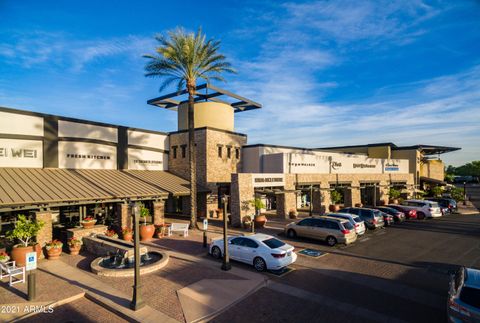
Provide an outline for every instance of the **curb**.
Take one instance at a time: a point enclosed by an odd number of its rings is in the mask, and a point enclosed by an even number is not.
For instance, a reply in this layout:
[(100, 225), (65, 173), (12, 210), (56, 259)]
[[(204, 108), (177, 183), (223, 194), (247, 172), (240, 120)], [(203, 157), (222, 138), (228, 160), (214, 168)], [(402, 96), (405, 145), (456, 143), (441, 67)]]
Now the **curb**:
[[(50, 303), (48, 303), (44, 306), (47, 308), (51, 306), (52, 308), (58, 307), (85, 297), (85, 292), (82, 292), (78, 294), (65, 299)], [(25, 314), (19, 317), (17, 317), (10, 321), (11, 322), (17, 322), (24, 319), (37, 315), (42, 313), (33, 312)], [(27, 302), (24, 306), (28, 306)]]

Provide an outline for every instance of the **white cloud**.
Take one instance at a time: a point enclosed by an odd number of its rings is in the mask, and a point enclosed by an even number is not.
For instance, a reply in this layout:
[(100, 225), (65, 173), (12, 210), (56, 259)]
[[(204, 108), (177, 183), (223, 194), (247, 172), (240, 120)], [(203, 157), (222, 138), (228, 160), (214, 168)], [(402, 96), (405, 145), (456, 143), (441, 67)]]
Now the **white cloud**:
[(126, 57), (140, 60), (142, 55), (148, 50), (154, 47), (154, 41), (153, 37), (129, 36), (105, 39), (91, 39), (85, 40), (76, 38), (71, 35), (59, 32), (38, 32), (16, 33), (9, 36), (9, 39), (0, 45), (0, 58), (3, 58), (5, 63), (14, 64), (18, 64), (25, 68), (31, 68), (47, 66), (49, 67), (66, 68), (75, 72), (81, 72), (87, 64), (94, 62), (100, 59), (120, 55), (125, 55)]

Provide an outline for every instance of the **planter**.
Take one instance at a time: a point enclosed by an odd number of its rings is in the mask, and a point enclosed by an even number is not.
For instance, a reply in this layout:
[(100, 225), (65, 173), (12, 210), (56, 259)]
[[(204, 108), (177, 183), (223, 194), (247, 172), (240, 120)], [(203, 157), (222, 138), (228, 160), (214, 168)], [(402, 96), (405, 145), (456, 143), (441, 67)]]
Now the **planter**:
[(353, 206), (356, 207), (363, 207), (363, 204), (361, 203), (357, 203)]
[(168, 233), (168, 227), (170, 227), (170, 224), (159, 224), (161, 225), (156, 225), (156, 228), (155, 235), (157, 238), (161, 238), (167, 235)]
[(53, 248), (47, 249), (47, 256), (49, 260), (54, 260), (59, 259), (62, 252), (62, 248), (60, 247), (55, 247)]
[(332, 212), (338, 212), (340, 209), (340, 205), (338, 204), (330, 204), (329, 207), (329, 211)]
[(130, 234), (123, 234), (123, 240), (130, 242), (133, 240), (133, 233), (128, 233)]
[(152, 224), (146, 224), (148, 225), (143, 224), (141, 225), (140, 226), (140, 233), (141, 241), (149, 241), (152, 239), (155, 232), (155, 226)]
[(265, 215), (257, 215), (254, 220), (256, 229), (257, 228), (264, 228), (264, 226), (267, 221), (267, 219)]
[(399, 204), (399, 200), (397, 199), (391, 199), (390, 202), (392, 204)]
[(81, 245), (76, 245), (74, 246), (69, 246), (69, 251), (70, 255), (78, 255), (81, 249)]
[(289, 215), (289, 219), (296, 219), (297, 217), (297, 213), (295, 212), (289, 212), (288, 217)]
[(84, 229), (86, 229), (93, 228), (95, 225), (97, 221), (95, 220), (86, 222), (81, 221), (80, 223)]
[(37, 251), (38, 252), (34, 246), (28, 246), (26, 247), (21, 245), (19, 246), (14, 246), (11, 253), (11, 259), (16, 262), (16, 265), (20, 267), (25, 266), (26, 262), (26, 254), (33, 251)]
[(36, 251), (37, 255), (37, 259), (41, 259), (42, 253), (42, 248), (40, 244), (36, 243), (35, 245), (32, 245), (32, 248)]

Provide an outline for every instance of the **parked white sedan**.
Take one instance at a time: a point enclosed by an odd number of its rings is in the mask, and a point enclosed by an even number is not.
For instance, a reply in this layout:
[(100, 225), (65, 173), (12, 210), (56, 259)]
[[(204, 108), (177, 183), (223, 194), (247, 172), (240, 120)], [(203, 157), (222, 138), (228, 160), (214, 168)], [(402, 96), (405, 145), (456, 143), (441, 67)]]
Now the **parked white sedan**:
[[(297, 257), (293, 247), (272, 236), (264, 234), (252, 234), (254, 235), (228, 237), (228, 249), (230, 258), (242, 262), (253, 265), (255, 269), (259, 271), (272, 270), (277, 270), (285, 267), (295, 262)], [(223, 243), (223, 239), (213, 240), (208, 251), (214, 258), (222, 258), (224, 248)]]

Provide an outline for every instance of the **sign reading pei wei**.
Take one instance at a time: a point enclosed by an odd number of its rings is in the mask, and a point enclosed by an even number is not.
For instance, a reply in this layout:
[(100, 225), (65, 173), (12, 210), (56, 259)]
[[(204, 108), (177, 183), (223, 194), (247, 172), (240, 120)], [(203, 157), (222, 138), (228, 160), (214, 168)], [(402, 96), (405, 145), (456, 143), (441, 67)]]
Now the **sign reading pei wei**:
[(0, 167), (11, 167), (34, 168), (43, 168), (43, 146), (42, 141), (21, 140), (13, 139), (0, 139)]
[(285, 178), (283, 174), (256, 174), (252, 175), (253, 187), (268, 187), (281, 186), (285, 186)]

